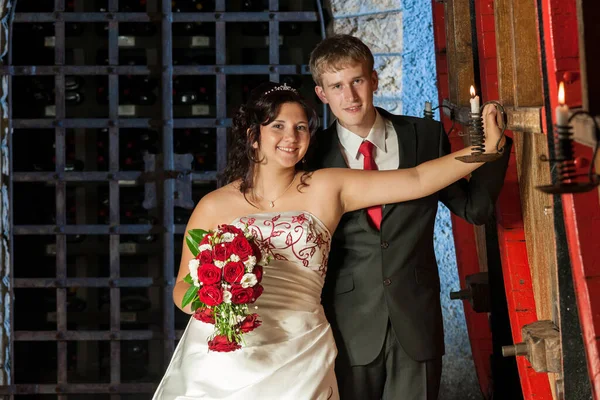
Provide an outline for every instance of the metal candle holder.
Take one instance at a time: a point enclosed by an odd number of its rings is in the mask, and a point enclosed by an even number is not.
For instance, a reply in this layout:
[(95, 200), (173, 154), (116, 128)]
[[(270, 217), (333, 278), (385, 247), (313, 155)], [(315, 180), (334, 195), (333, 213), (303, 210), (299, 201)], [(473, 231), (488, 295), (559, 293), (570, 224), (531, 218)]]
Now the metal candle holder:
[(598, 148), (600, 144), (600, 130), (594, 118), (588, 113), (584, 111), (578, 111), (569, 118), (569, 122), (577, 115), (583, 114), (591, 117), (594, 122), (596, 137), (596, 144), (588, 174), (589, 182), (577, 182), (576, 179), (585, 174), (577, 174), (577, 168), (575, 163), (573, 133), (573, 129), (571, 125), (554, 125), (555, 158), (549, 158), (544, 155), (539, 156), (541, 161), (554, 163), (558, 172), (558, 180), (556, 184), (539, 186), (536, 188), (543, 192), (551, 194), (580, 193), (589, 191), (596, 187), (600, 184), (600, 176), (594, 173), (594, 161), (598, 152)]
[[(456, 157), (457, 160), (467, 163), (489, 162), (494, 161), (502, 157), (505, 148), (499, 148), (499, 144), (504, 136), (504, 132), (507, 124), (505, 111), (502, 105), (495, 101), (488, 101), (481, 106), (478, 113), (470, 113), (470, 119), (468, 127), (468, 133), (472, 150), (471, 154), (466, 156)], [(501, 131), (501, 136), (496, 144), (497, 153), (485, 153), (485, 137), (483, 127), (483, 121), (481, 113), (487, 104), (493, 104), (502, 116), (503, 124)]]
[(426, 119), (433, 120), (434, 116), (434, 111), (440, 108), (445, 108), (449, 110), (450, 112), (450, 119), (452, 123), (450, 130), (447, 132), (447, 136), (451, 136), (450, 135), (453, 131), (455, 127), (455, 122), (454, 109), (444, 104), (432, 108), (431, 112), (425, 109), (424, 108), (423, 115), (424, 119)]

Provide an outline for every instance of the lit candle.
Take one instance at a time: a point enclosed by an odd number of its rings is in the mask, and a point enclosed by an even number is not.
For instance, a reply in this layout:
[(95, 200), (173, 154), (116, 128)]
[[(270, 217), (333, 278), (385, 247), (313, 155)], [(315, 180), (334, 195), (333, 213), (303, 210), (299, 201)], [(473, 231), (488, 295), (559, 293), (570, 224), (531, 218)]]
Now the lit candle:
[(569, 116), (569, 107), (565, 103), (565, 96), (564, 83), (560, 81), (558, 96), (559, 105), (556, 107), (555, 112), (556, 120), (556, 124), (560, 126), (566, 126), (570, 123), (568, 122)]
[(432, 110), (432, 106), (431, 102), (427, 101), (425, 103), (425, 111), (427, 112), (431, 112)]
[(479, 114), (480, 112), (480, 100), (479, 96), (476, 96), (475, 88), (471, 84), (470, 90), (471, 100), (470, 98), (471, 113), (474, 114)]

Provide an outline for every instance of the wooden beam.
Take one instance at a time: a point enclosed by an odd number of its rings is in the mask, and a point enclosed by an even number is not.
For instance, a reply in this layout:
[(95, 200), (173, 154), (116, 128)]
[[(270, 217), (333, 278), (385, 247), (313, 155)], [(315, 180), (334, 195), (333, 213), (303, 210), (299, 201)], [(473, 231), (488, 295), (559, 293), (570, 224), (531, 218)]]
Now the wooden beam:
[(553, 226), (553, 204), (552, 197), (537, 190), (536, 186), (551, 183), (550, 171), (546, 164), (539, 162), (539, 155), (543, 154), (547, 155), (547, 144), (545, 135), (540, 133), (514, 133), (519, 185), (525, 229), (528, 258), (536, 302), (536, 309), (539, 320), (554, 320), (555, 316), (553, 311), (555, 296), (552, 289), (556, 286), (556, 263), (555, 252), (547, 250), (555, 247), (555, 232)]
[(499, 99), (504, 106), (515, 106), (515, 98), (514, 69), (514, 42), (513, 38), (514, 34), (513, 29), (513, 11), (512, 0), (495, 0), (494, 7), (496, 35), (497, 38), (502, 38), (502, 40), (496, 40), (497, 52), (498, 85)]
[[(551, 183), (549, 166), (539, 161), (539, 156), (547, 153), (547, 136), (543, 134), (542, 111), (544, 104), (539, 52), (538, 29), (536, 3), (530, 0), (494, 0), (497, 51), (498, 87), (499, 96), (507, 115), (507, 128), (513, 132), (522, 213), (529, 268), (535, 301), (537, 319), (557, 321), (557, 264), (555, 253), (547, 250), (555, 248), (555, 238), (552, 197), (537, 191), (536, 186)], [(549, 385), (555, 399), (555, 374), (548, 374)]]
[[(504, 106), (504, 110), (506, 115), (507, 130), (513, 131), (535, 133), (542, 133), (542, 122), (541, 107), (527, 107), (513, 108), (509, 106)], [(455, 121), (463, 125), (467, 125), (470, 120), (470, 107), (460, 107), (444, 99), (442, 109), (445, 116), (453, 117)]]
[(505, 107), (505, 111), (507, 115), (507, 129), (511, 131), (534, 133), (542, 133), (542, 120), (541, 107), (530, 107), (508, 108)]
[[(515, 98), (515, 107), (539, 107), (543, 106), (543, 99), (542, 80), (539, 53), (537, 14), (536, 5), (534, 1), (528, 0), (512, 0), (513, 6), (513, 20), (512, 18), (514, 49), (514, 62), (513, 67)], [(496, 36), (501, 38), (504, 36)]]
[(468, 0), (448, 0), (446, 4), (445, 13), (447, 44), (447, 52), (449, 75), (449, 96), (452, 103), (458, 104), (464, 106), (468, 106), (470, 97), (469, 91), (469, 87), (474, 84), (474, 72), (472, 46), (470, 12)]
[(496, 41), (497, 45), (498, 87), (501, 102), (505, 105), (511, 105), (515, 107), (541, 107), (543, 104), (541, 71), (540, 67), (538, 37), (535, 3), (528, 0), (496, 0), (494, 4), (495, 12), (496, 37), (502, 39)]

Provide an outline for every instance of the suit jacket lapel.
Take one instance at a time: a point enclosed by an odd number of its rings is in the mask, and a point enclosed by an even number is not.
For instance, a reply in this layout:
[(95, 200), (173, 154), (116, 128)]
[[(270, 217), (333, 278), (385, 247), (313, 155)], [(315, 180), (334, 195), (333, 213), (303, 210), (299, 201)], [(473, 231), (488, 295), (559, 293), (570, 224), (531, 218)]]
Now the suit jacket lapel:
[(339, 140), (337, 134), (336, 124), (334, 123), (323, 133), (329, 136), (327, 144), (328, 148), (324, 155), (323, 165), (334, 168), (348, 168), (345, 160), (341, 150)]
[[(335, 168), (349, 168), (344, 157), (337, 133), (337, 124), (333, 123), (324, 133), (329, 135), (329, 138), (327, 150), (324, 155), (323, 165)], [(357, 221), (360, 227), (366, 231), (374, 234), (378, 234), (378, 231), (372, 227), (369, 221), (366, 209), (358, 210), (359, 216)]]
[[(383, 109), (377, 108), (377, 109), (382, 116), (392, 122), (398, 138), (399, 169), (410, 168), (416, 166), (417, 146), (417, 136), (414, 124), (402, 117), (391, 114)], [(395, 205), (392, 204), (386, 205), (383, 211), (383, 219), (395, 208)]]
[[(417, 142), (416, 130), (413, 124), (401, 116), (394, 115), (378, 107), (377, 109), (381, 115), (392, 122), (398, 138), (399, 168), (410, 168), (416, 166)], [(323, 165), (329, 167), (348, 168), (342, 152), (337, 134), (336, 124), (334, 123), (323, 133), (329, 135), (328, 148), (324, 155)], [(362, 209), (358, 221), (359, 225), (365, 230), (372, 233), (378, 234), (378, 231), (372, 227), (368, 219), (366, 209)], [(395, 204), (385, 205), (383, 212), (383, 219), (395, 208)]]

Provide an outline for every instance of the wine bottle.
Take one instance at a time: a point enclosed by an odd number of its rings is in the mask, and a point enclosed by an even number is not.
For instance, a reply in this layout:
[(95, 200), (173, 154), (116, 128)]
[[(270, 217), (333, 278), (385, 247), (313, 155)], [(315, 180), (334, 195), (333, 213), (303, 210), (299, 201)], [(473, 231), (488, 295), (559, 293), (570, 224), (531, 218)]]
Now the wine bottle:
[[(214, 37), (215, 33), (215, 27), (214, 23), (202, 22), (185, 22), (181, 23), (176, 23), (172, 24), (172, 32), (174, 37), (182, 37), (198, 35), (202, 35), (208, 38)], [(193, 47), (207, 47), (211, 43), (209, 38), (206, 46), (201, 46), (197, 45)]]
[(147, 289), (143, 288), (121, 288), (121, 311), (126, 312), (140, 312), (149, 310), (151, 307), (151, 302), (147, 295)]
[(244, 0), (242, 4), (242, 11), (245, 12), (255, 12), (268, 11), (269, 9), (269, 1), (267, 0)]
[[(119, 9), (118, 7), (119, 12), (147, 12), (147, 0), (119, 0)], [(108, 12), (108, 0), (98, 0), (96, 3), (96, 7), (97, 11), (102, 12)]]
[[(119, 105), (151, 105), (155, 104), (157, 100), (157, 95), (153, 92), (157, 85), (156, 79), (145, 76), (119, 76)], [(96, 98), (98, 103), (104, 105), (108, 104), (108, 83), (106, 79), (102, 79), (98, 81)], [(123, 114), (121, 110), (119, 112)]]
[(130, 340), (130, 341), (121, 341), (121, 379), (123, 382), (140, 381), (144, 381), (148, 380), (149, 372), (148, 367), (149, 363), (148, 356), (148, 341)]
[(210, 12), (214, 11), (215, 7), (215, 2), (212, 0), (172, 0), (171, 3), (173, 12)]
[(192, 115), (209, 115), (211, 105), (215, 103), (214, 88), (214, 82), (211, 86), (211, 82), (206, 77), (192, 76), (176, 76), (173, 81), (173, 101), (174, 105), (196, 105), (192, 110)]
[[(269, 22), (261, 22), (259, 23), (246, 23), (242, 25), (242, 34), (250, 36), (267, 36), (269, 33)], [(269, 4), (268, 0), (244, 0), (242, 4), (242, 12), (263, 12), (269, 10)]]
[[(119, 48), (119, 65), (128, 65), (132, 66), (139, 65), (148, 65), (148, 61), (146, 51), (146, 49), (140, 48)], [(96, 61), (98, 65), (109, 65), (108, 50), (106, 49), (102, 49), (97, 51)]]
[(214, 129), (206, 128), (201, 128), (197, 129), (178, 129), (174, 131), (174, 152), (178, 154), (185, 154), (189, 153), (193, 155), (192, 170), (204, 171), (216, 169), (216, 135)]
[(136, 22), (134, 23), (123, 23), (119, 24), (119, 35), (122, 36), (147, 37), (151, 37), (157, 33), (157, 26), (153, 23), (142, 23)]
[(173, 51), (173, 65), (211, 65), (215, 64), (216, 60), (216, 53), (214, 49), (210, 48), (205, 49), (195, 48), (190, 49), (174, 48)]
[(280, 34), (284, 36), (297, 36), (301, 34), (302, 30), (301, 24), (298, 22), (283, 22), (281, 23), (280, 24)]
[(194, 152), (194, 158), (192, 168), (199, 171), (216, 170), (216, 134), (214, 129), (204, 128), (200, 128), (199, 130), (197, 146)]

